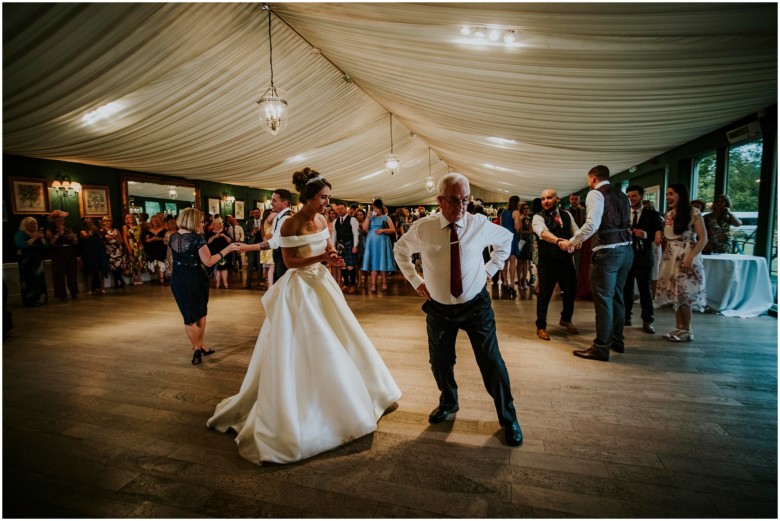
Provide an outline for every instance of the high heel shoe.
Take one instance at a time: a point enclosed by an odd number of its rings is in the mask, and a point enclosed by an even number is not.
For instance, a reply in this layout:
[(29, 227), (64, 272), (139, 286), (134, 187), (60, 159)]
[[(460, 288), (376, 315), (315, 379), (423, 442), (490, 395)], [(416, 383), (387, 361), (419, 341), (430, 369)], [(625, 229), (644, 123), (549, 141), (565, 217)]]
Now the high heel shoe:
[(212, 354), (216, 352), (214, 351), (216, 350), (212, 349), (201, 348), (200, 351), (201, 351), (203, 355), (210, 355)]
[(193, 352), (192, 365), (197, 365), (201, 363), (202, 361), (202, 353), (201, 349), (197, 349)]
[(372, 284), (371, 286), (370, 293), (375, 294), (377, 293), (376, 284)]
[(388, 288), (387, 286), (383, 286), (381, 289), (382, 294), (383, 293), (387, 293), (388, 292)]

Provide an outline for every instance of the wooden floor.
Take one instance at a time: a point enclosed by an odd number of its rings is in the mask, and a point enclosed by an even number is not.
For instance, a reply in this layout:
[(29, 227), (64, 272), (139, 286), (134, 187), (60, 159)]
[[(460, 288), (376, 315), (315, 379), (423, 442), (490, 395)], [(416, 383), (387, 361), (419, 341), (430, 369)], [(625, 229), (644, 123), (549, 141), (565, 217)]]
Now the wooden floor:
[[(508, 366), (525, 443), (514, 449), (503, 444), (492, 403), (484, 389), (465, 335), (459, 338), (457, 375), (461, 398), (457, 419), (433, 427), (427, 423), (428, 413), (437, 405), (438, 393), (429, 369), (422, 302), (396, 276), (389, 294), (346, 296), (351, 307), (380, 352), (404, 393), (397, 410), (381, 420), (375, 433), (299, 464), (254, 466), (238, 456), (232, 436), (207, 429), (204, 424), (218, 402), (238, 390), (264, 316), (259, 290), (212, 290), (207, 341), (218, 352), (194, 368), (190, 363), (189, 347), (169, 288), (148, 284), (29, 309), (13, 308), (14, 332), (3, 344), (3, 517), (180, 517), (411, 518), (462, 517), (777, 518), (777, 319), (768, 316), (745, 320), (700, 313), (694, 316), (695, 342), (677, 345), (644, 333), (636, 326), (627, 330), (626, 351), (607, 364), (575, 358), (570, 351), (588, 346), (594, 333), (592, 303), (577, 301), (574, 321), (584, 333), (574, 337), (551, 325), (552, 342), (543, 342), (534, 336), (535, 300), (494, 300), (501, 349)], [(670, 309), (657, 315), (659, 334), (674, 326)], [(561, 300), (554, 300), (550, 309), (550, 323), (556, 325)]]

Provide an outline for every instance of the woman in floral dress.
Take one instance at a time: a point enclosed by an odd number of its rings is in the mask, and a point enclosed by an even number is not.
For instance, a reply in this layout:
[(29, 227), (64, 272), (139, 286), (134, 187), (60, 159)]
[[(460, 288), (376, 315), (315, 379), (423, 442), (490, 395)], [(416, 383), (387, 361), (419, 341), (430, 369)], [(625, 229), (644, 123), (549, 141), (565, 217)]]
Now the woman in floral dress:
[(141, 277), (141, 271), (146, 268), (146, 264), (145, 251), (142, 244), (142, 230), (140, 225), (136, 222), (136, 218), (131, 214), (127, 214), (124, 219), (123, 234), (125, 248), (128, 254), (127, 275), (132, 277), (133, 284), (138, 285), (142, 284)]
[(113, 288), (125, 288), (125, 283), (123, 278), (123, 274), (127, 265), (127, 258), (125, 252), (122, 234), (117, 229), (113, 227), (111, 217), (106, 216), (102, 218), (102, 225), (101, 234), (104, 240), (106, 253), (108, 257), (109, 268), (113, 276)]
[(665, 215), (664, 224), (664, 243), (663, 256), (654, 305), (658, 307), (671, 304), (675, 310), (676, 320), (676, 328), (664, 336), (665, 339), (676, 342), (691, 341), (693, 337), (691, 326), (691, 317), (692, 309), (702, 311), (706, 305), (705, 280), (701, 253), (707, 242), (707, 236), (701, 213), (691, 206), (687, 187), (680, 184), (671, 184), (667, 190), (666, 199), (669, 210)]

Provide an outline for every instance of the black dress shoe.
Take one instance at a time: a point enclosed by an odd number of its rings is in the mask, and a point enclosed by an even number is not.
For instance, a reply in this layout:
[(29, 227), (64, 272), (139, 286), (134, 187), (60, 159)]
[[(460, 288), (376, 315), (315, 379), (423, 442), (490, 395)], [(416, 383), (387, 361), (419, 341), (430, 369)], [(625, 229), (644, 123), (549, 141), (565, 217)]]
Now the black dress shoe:
[(446, 420), (449, 415), (458, 411), (460, 406), (456, 405), (454, 407), (448, 408), (438, 407), (431, 412), (429, 416), (429, 424), (437, 424), (442, 422)]
[(624, 353), (625, 351), (625, 349), (623, 345), (619, 346), (615, 346), (614, 343), (611, 347), (612, 350), (618, 353)]
[(519, 425), (517, 421), (510, 424), (503, 427), (504, 433), (504, 437), (507, 444), (511, 446), (520, 446), (523, 442), (523, 435)]
[(655, 329), (652, 323), (650, 322), (645, 321), (643, 324), (643, 331), (646, 333), (651, 334), (655, 334)]
[(609, 354), (604, 355), (591, 347), (591, 348), (584, 350), (577, 350), (573, 351), (573, 354), (578, 357), (582, 358), (608, 362), (609, 360)]

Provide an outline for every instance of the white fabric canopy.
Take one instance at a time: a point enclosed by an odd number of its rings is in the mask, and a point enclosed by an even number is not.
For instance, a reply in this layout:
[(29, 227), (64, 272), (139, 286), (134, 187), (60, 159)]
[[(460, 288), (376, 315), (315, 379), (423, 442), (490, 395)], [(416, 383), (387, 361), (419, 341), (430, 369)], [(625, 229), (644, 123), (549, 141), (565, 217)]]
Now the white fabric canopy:
[[(273, 83), (286, 92), (290, 114), (289, 126), (276, 137), (262, 131), (256, 102), (270, 82), (267, 12), (258, 4), (3, 4), (3, 151), (10, 153), (270, 189), (290, 185), (292, 171), (309, 165), (333, 182), (335, 198), (365, 201), (380, 196), (390, 205), (433, 202), (423, 183), (428, 175), (428, 146), (432, 149), (434, 179), (452, 169), (470, 177), (473, 195), (494, 202), (515, 194), (529, 200), (550, 186), (563, 195), (583, 188), (587, 169), (601, 163), (618, 172), (777, 102), (777, 6), (773, 3), (629, 3), (375, 4), (273, 3)], [(515, 28), (516, 44), (469, 44), (459, 30), (465, 24)], [(384, 171), (383, 159), (390, 151), (389, 111), (393, 114), (394, 151), (403, 164), (395, 177)], [(107, 103), (117, 103), (118, 113), (96, 124), (85, 124), (82, 117)]]

